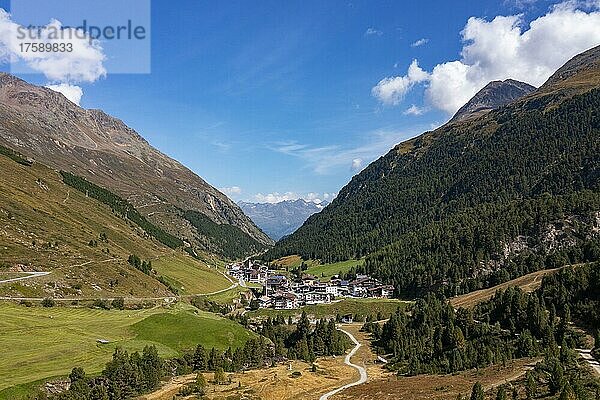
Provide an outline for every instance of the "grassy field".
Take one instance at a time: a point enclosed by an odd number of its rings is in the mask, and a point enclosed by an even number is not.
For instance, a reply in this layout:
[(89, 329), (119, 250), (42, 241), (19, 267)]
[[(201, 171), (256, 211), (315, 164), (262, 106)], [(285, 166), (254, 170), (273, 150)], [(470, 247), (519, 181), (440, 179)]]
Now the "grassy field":
[(232, 284), (222, 274), (202, 262), (180, 253), (175, 253), (158, 257), (152, 261), (152, 266), (161, 275), (168, 279), (169, 282), (179, 289), (181, 294), (196, 294), (211, 293), (228, 287)]
[[(198, 311), (181, 303), (171, 309), (157, 308), (142, 310), (109, 311), (84, 308), (44, 308), (38, 307), (30, 308), (9, 304), (0, 304), (0, 341), (3, 350), (0, 366), (0, 400), (19, 398), (3, 389), (48, 377), (68, 374), (74, 366), (81, 366), (91, 373), (100, 372), (117, 345), (129, 350), (141, 350), (146, 344), (155, 344), (162, 356), (174, 356), (184, 349), (193, 347), (198, 343), (221, 348), (240, 345), (252, 335), (240, 325), (227, 319), (217, 317), (212, 314)], [(98, 338), (111, 341), (106, 346), (97, 343)]]
[(210, 300), (222, 304), (230, 303), (234, 300), (240, 298), (240, 293), (247, 291), (248, 289), (237, 286), (235, 288), (216, 294), (205, 296)]
[(302, 260), (300, 256), (296, 255), (290, 255), (292, 256), (287, 256), (279, 259), (272, 262), (273, 265), (276, 265), (285, 270), (286, 269), (290, 270), (298, 267), (302, 264)]
[(217, 347), (223, 349), (229, 347), (235, 348), (241, 346), (253, 335), (239, 324), (211, 313), (199, 311), (195, 314), (188, 311), (182, 311), (175, 313), (163, 313), (150, 316), (132, 326), (132, 330), (136, 333), (135, 339), (164, 345), (171, 349), (186, 349), (193, 348), (200, 342), (207, 348)]
[(323, 281), (327, 281), (332, 276), (341, 273), (347, 273), (352, 268), (364, 264), (364, 259), (356, 260), (351, 260), (333, 263), (322, 264), (317, 260), (303, 260), (299, 255), (290, 255), (273, 261), (273, 265), (277, 266), (283, 270), (287, 270), (288, 271), (300, 267), (303, 262), (309, 267), (305, 272), (318, 277)]
[(398, 300), (392, 299), (346, 299), (329, 304), (312, 305), (306, 306), (296, 310), (283, 310), (261, 309), (247, 313), (248, 316), (253, 317), (281, 315), (288, 316), (300, 315), (304, 310), (309, 315), (319, 318), (329, 318), (334, 317), (338, 314), (342, 315), (351, 314), (358, 314), (363, 316), (374, 315), (380, 312), (385, 315), (393, 314), (399, 307), (404, 308), (409, 303)]
[(365, 260), (350, 260), (341, 262), (326, 264), (318, 264), (314, 263), (305, 271), (308, 273), (320, 278), (324, 281), (330, 279), (334, 275), (341, 273), (346, 273), (351, 269), (358, 266), (363, 264)]

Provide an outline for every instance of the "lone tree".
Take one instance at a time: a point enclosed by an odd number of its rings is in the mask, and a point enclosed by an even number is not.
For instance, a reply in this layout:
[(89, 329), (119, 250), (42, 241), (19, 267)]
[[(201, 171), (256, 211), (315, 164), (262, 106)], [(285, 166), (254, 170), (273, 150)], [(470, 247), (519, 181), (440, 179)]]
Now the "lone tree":
[(204, 376), (201, 372), (198, 372), (196, 378), (196, 383), (197, 387), (204, 389), (207, 385), (207, 382)]
[(219, 368), (215, 371), (214, 375), (214, 379), (215, 383), (221, 385), (226, 383), (227, 381), (227, 377), (223, 369), (224, 368)]

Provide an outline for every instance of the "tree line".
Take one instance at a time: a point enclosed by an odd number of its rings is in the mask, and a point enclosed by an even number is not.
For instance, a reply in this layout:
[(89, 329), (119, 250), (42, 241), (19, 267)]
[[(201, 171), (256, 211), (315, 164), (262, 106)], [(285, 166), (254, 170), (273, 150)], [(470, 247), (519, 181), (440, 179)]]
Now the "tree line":
[(179, 289), (172, 284), (168, 279), (159, 274), (154, 270), (153, 270), (151, 261), (142, 260), (139, 256), (135, 255), (130, 255), (128, 258), (128, 263), (137, 269), (145, 274), (153, 277), (169, 289), (172, 293), (177, 294), (179, 293)]
[(133, 222), (145, 231), (149, 235), (170, 248), (177, 248), (184, 245), (183, 241), (150, 222), (142, 215), (137, 210), (133, 205), (126, 200), (104, 188), (90, 182), (84, 178), (65, 171), (60, 172), (64, 183), (110, 207), (114, 213), (122, 218), (127, 219)]
[(3, 155), (11, 159), (19, 164), (26, 166), (30, 166), (33, 165), (33, 162), (24, 156), (20, 153), (13, 150), (7, 147), (0, 145), (0, 155)]
[(191, 210), (183, 212), (184, 218), (195, 228), (199, 236), (198, 240), (203, 244), (206, 249), (215, 253), (221, 254), (230, 259), (239, 259), (260, 252), (266, 247), (236, 226), (228, 224), (218, 224), (205, 215), (197, 211)]
[(261, 335), (270, 339), (274, 344), (275, 356), (279, 358), (300, 359), (308, 362), (312, 362), (319, 356), (343, 355), (350, 344), (347, 336), (336, 329), (336, 321), (321, 319), (316, 322), (314, 329), (311, 328), (310, 322), (304, 310), (297, 323), (293, 326), (289, 320), (287, 325), (282, 315), (274, 318), (269, 317), (264, 321), (258, 331)]

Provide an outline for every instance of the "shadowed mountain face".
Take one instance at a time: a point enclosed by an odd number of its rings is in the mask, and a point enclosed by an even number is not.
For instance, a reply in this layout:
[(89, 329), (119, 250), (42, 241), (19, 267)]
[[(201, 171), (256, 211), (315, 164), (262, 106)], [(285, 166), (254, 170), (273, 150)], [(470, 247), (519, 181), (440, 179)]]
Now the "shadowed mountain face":
[(450, 296), (488, 286), (543, 268), (593, 260), (600, 256), (600, 113), (600, 46), (574, 58), (566, 64), (539, 89), (495, 109), (441, 127), (400, 144), (355, 176), (340, 192), (335, 200), (321, 212), (310, 217), (296, 232), (280, 241), (265, 257), (271, 259), (294, 254), (327, 262), (366, 257), (364, 270), (392, 284), (403, 294), (416, 295), (432, 290), (439, 290)]
[(81, 176), (124, 197), (149, 219), (168, 232), (203, 248), (202, 232), (198, 232), (183, 216), (187, 210), (197, 211), (219, 224), (228, 224), (236, 227), (260, 243), (268, 245), (272, 241), (252, 223), (236, 204), (187, 168), (154, 148), (136, 132), (121, 121), (98, 110), (85, 110), (72, 103), (60, 94), (46, 88), (35, 86), (8, 74), (0, 73), (0, 143), (5, 145), (56, 169), (68, 171)]
[(327, 204), (326, 202), (318, 203), (310, 202), (300, 199), (298, 200), (283, 201), (278, 203), (256, 203), (240, 202), (239, 204), (245, 214), (249, 216), (253, 222), (273, 239), (278, 240), (292, 233), (302, 225), (308, 217), (322, 210)]
[(535, 87), (525, 83), (510, 79), (503, 81), (493, 81), (489, 83), (482, 89), (466, 104), (458, 110), (451, 120), (453, 122), (463, 120), (472, 116), (500, 107), (518, 99), (537, 89)]

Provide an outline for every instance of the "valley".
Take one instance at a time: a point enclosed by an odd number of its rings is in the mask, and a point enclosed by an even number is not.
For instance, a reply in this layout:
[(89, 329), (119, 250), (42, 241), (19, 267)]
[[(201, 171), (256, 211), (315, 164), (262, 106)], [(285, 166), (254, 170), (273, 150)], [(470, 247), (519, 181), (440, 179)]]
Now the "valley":
[[(163, 400), (184, 399), (243, 400), (441, 399), (504, 400), (509, 399), (587, 400), (600, 397), (600, 169), (600, 45), (567, 61), (539, 88), (512, 79), (494, 80), (482, 88), (445, 124), (398, 144), (366, 167), (351, 151), (353, 177), (330, 202), (302, 200), (296, 193), (255, 194), (256, 199), (285, 199), (277, 203), (235, 202), (222, 192), (238, 196), (244, 191), (236, 186), (217, 189), (180, 163), (160, 151), (122, 121), (99, 110), (83, 108), (47, 87), (33, 85), (7, 73), (0, 73), (0, 363), (0, 400)], [(268, 144), (282, 154), (311, 157), (315, 150), (294, 142)], [(219, 144), (224, 160), (231, 145)], [(335, 147), (316, 151), (342, 151)]]

